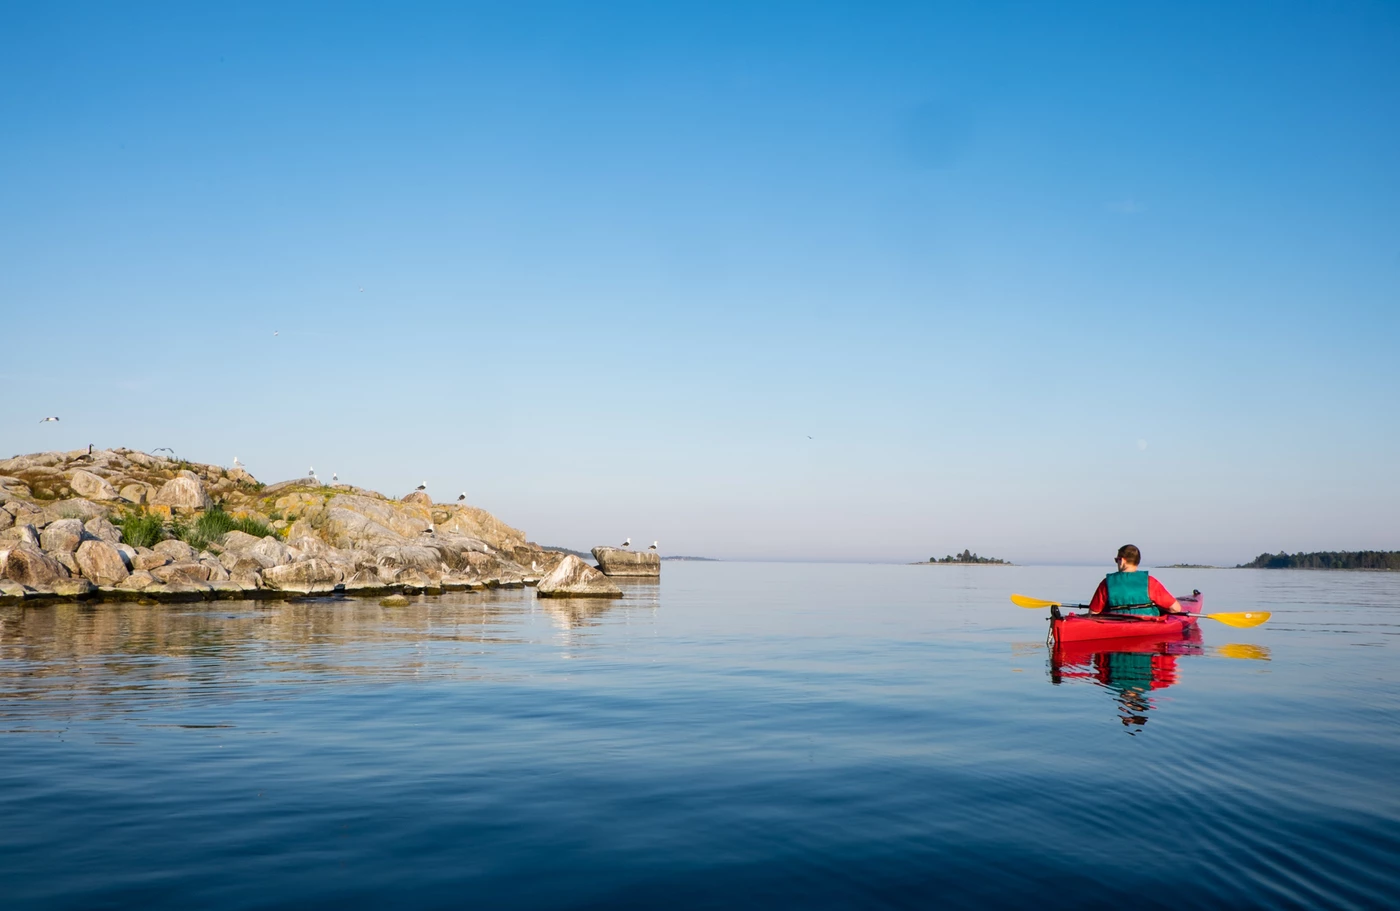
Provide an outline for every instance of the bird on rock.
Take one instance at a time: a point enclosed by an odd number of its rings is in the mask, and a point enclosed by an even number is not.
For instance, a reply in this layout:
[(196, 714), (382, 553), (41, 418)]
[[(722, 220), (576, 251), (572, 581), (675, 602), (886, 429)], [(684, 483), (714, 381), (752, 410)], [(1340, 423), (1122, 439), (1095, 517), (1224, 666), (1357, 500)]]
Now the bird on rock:
[(308, 477), (315, 477), (316, 473), (314, 467), (308, 467)]
[(236, 454), (233, 458), (233, 467), (237, 468), (241, 468), (242, 464)]
[(457, 500), (460, 502), (465, 501), (466, 497), (465, 491), (459, 494)]
[(426, 481), (422, 482), (416, 488), (417, 491), (422, 491), (426, 490)]
[(658, 548), (658, 542), (654, 541), (652, 545), (649, 546), (648, 550), (652, 551), (656, 551)]
[(621, 545), (622, 548), (628, 548), (631, 544), (630, 537), (628, 537)]

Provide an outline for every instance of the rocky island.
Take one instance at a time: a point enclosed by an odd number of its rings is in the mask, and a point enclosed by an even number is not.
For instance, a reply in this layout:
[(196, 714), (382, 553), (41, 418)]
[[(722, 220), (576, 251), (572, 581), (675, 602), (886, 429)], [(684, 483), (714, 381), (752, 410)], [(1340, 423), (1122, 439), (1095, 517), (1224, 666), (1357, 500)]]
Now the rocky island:
[(29, 454), (0, 461), (0, 603), (87, 598), (165, 601), (291, 597), (335, 593), (371, 595), (429, 593), (542, 584), (551, 596), (620, 596), (622, 592), (601, 573), (574, 557), (542, 548), (486, 511), (468, 505), (435, 503), (423, 490), (396, 499), (348, 484), (325, 484), (311, 477), (264, 485), (244, 469), (189, 462), (122, 448)]

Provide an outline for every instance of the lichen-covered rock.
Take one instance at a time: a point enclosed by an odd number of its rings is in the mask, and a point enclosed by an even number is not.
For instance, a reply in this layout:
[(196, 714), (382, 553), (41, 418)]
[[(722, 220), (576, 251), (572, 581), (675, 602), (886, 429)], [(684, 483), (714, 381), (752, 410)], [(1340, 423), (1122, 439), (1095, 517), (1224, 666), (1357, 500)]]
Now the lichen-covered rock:
[(43, 549), (51, 555), (59, 553), (73, 553), (84, 539), (93, 537), (86, 533), (83, 522), (77, 519), (60, 519), (49, 524), (41, 534), (41, 544)]
[(97, 517), (84, 522), (84, 528), (88, 535), (113, 545), (121, 545), (121, 532), (106, 517)]
[(246, 550), (256, 545), (264, 539), (241, 531), (234, 530), (227, 533), (220, 539), (220, 546), (224, 548), (225, 552), (237, 552)]
[(209, 567), (198, 562), (176, 562), (150, 570), (151, 574), (158, 580), (167, 584), (183, 579), (191, 581), (204, 582), (208, 581), (209, 575)]
[(433, 504), (431, 497), (426, 492), (416, 490), (402, 497), (401, 503), (409, 504), (431, 508)]
[(182, 541), (171, 539), (156, 543), (152, 549), (156, 553), (169, 557), (173, 562), (194, 562), (197, 558), (197, 554), (193, 547)]
[(661, 562), (659, 554), (654, 551), (634, 551), (604, 546), (593, 548), (592, 553), (602, 571), (609, 576), (659, 577)]
[(573, 555), (567, 555), (551, 573), (541, 580), (536, 590), (540, 597), (598, 597), (613, 598), (622, 597), (622, 591), (604, 574)]
[(147, 571), (173, 562), (172, 558), (165, 554), (154, 551), (148, 548), (136, 548), (136, 554), (130, 559), (134, 570)]
[(0, 540), (17, 544), (26, 544), (36, 547), (40, 547), (40, 538), (37, 529), (31, 524), (17, 522), (13, 527), (0, 534)]
[(74, 556), (76, 562), (83, 576), (99, 586), (115, 586), (127, 578), (130, 574), (122, 554), (113, 544), (99, 539), (89, 539), (80, 544)]
[(44, 507), (43, 513), (48, 521), (52, 521), (68, 518), (75, 518), (84, 521), (107, 514), (107, 510), (89, 500), (80, 498), (72, 498), (55, 502)]
[(260, 561), (265, 568), (269, 568), (286, 565), (293, 561), (293, 556), (289, 548), (275, 537), (269, 536), (262, 539), (247, 550), (246, 554)]
[(0, 564), (4, 577), (31, 588), (50, 588), (54, 582), (70, 578), (70, 573), (62, 564), (31, 544), (22, 544), (6, 552), (1, 550)]
[(72, 490), (81, 497), (97, 501), (114, 500), (119, 498), (119, 494), (106, 479), (83, 469), (76, 469), (69, 480), (69, 484)]
[(161, 486), (150, 502), (154, 505), (165, 506), (177, 509), (193, 510), (208, 509), (213, 503), (199, 476), (190, 471), (185, 470)]

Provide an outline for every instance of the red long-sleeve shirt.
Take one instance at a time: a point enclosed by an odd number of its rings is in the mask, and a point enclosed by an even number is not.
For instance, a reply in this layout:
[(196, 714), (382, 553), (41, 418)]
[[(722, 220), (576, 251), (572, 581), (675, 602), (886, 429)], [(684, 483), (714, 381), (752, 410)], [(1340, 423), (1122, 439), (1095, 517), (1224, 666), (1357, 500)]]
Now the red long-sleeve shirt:
[[(1156, 578), (1148, 575), (1148, 592), (1151, 603), (1166, 611), (1177, 600)], [(1099, 585), (1088, 607), (1091, 613), (1101, 613), (1107, 605), (1107, 587), (1105, 579)]]

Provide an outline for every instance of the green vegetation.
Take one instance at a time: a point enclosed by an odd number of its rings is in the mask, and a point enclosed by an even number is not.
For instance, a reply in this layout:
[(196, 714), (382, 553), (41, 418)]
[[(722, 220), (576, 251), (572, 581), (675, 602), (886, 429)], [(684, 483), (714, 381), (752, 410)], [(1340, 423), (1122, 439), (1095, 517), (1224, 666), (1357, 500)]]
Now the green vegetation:
[(177, 520), (172, 526), (175, 536), (198, 550), (207, 549), (210, 544), (215, 543), (225, 534), (231, 531), (239, 531), (258, 537), (263, 537), (274, 534), (273, 530), (260, 521), (252, 518), (237, 518), (227, 513), (220, 506), (208, 510), (198, 517), (192, 525)]
[(151, 547), (165, 538), (164, 523), (159, 515), (132, 512), (112, 521), (121, 529), (122, 542), (132, 547)]
[(948, 555), (941, 559), (932, 557), (927, 562), (942, 564), (987, 564), (1010, 565), (1007, 561), (998, 558), (984, 557), (978, 555), (965, 549), (961, 555)]
[(1273, 555), (1265, 553), (1248, 563), (1240, 564), (1238, 568), (1264, 568), (1345, 569), (1400, 570), (1400, 551), (1318, 552), (1289, 554), (1281, 551)]

